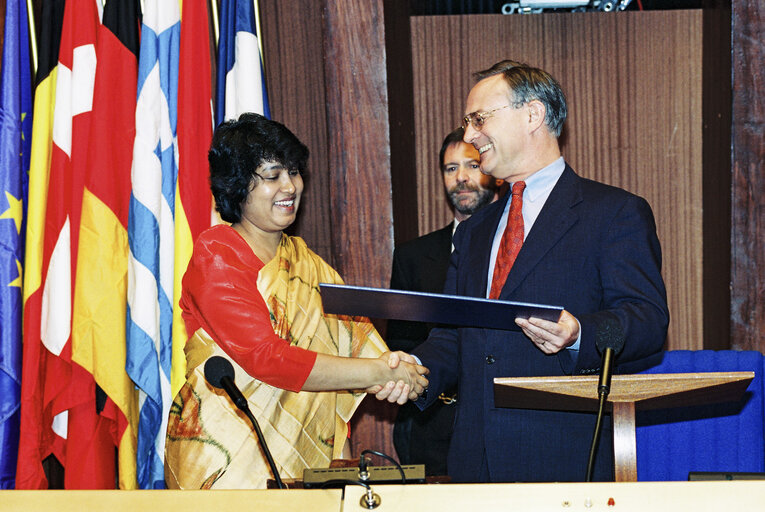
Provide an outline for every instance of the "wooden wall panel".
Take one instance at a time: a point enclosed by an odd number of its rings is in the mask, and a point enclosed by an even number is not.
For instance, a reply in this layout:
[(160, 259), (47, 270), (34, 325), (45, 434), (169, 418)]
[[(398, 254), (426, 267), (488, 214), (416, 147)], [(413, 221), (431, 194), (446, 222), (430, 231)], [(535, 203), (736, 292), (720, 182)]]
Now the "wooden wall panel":
[(285, 124), (311, 150), (304, 192), (297, 221), (290, 232), (304, 238), (309, 247), (333, 265), (332, 231), (330, 222), (330, 182), (325, 88), (323, 58), (323, 34), (321, 22), (322, 4), (309, 0), (292, 0), (286, 3), (275, 0), (259, 0), (265, 59), (264, 64), (272, 118)]
[(733, 156), (732, 215), (733, 232), (732, 245), (732, 279), (731, 296), (733, 347), (741, 349), (751, 349), (765, 352), (765, 315), (765, 202), (762, 197), (765, 190), (765, 99), (765, 41), (765, 4), (760, 0), (733, 0), (732, 60), (733, 78)]
[(627, 189), (647, 199), (653, 208), (663, 249), (664, 260), (663, 273), (668, 289), (671, 318), (668, 348), (703, 348), (702, 256), (702, 52), (702, 10), (611, 13), (548, 14), (528, 16), (476, 16), (411, 18), (413, 57), (418, 200), (420, 205), (419, 232), (424, 234), (445, 224), (450, 217), (437, 170), (437, 152), (444, 133), (457, 125), (464, 108), (464, 100), (473, 82), (469, 75), (507, 57), (544, 68), (560, 81), (569, 102), (569, 116), (563, 135), (563, 155), (579, 174)]
[(469, 74), (482, 68), (472, 58), (473, 23), (479, 22), (479, 31), (485, 27), (485, 21), (495, 16), (422, 16), (411, 18), (411, 28), (415, 132), (414, 136), (415, 152), (416, 179), (413, 184), (417, 191), (418, 214), (416, 219), (419, 236), (441, 228), (453, 219), (453, 213), (445, 196), (438, 157), (441, 144), (446, 134), (458, 127), (463, 114), (465, 100), (473, 82)]
[(329, 197), (332, 227), (334, 260), (338, 270), (349, 284), (373, 286), (386, 286), (389, 280), (393, 241), (390, 166), (390, 150), (383, 0), (360, 2), (349, 0), (326, 0), (323, 14), (324, 32), (324, 68), (326, 84), (326, 105), (328, 129), (328, 150), (331, 184)]
[[(333, 262), (348, 284), (381, 287), (388, 287), (393, 246), (393, 232), (389, 110), (387, 81), (383, 0), (356, 1), (352, 0), (325, 0), (323, 14), (324, 40), (324, 73), (326, 84), (326, 101), (330, 190), (326, 199), (331, 205), (329, 220), (332, 226)], [(396, 408), (385, 402), (379, 402), (369, 397), (354, 417), (352, 444), (355, 457), (365, 448), (393, 454), (391, 430)]]

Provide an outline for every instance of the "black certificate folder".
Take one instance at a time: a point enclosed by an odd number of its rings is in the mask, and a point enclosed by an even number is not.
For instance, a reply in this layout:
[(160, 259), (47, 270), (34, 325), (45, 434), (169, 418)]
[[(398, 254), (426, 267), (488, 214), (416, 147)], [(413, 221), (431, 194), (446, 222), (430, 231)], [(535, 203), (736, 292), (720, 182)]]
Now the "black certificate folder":
[(527, 318), (531, 316), (557, 322), (564, 307), (529, 303), (515, 302), (449, 295), (386, 289), (328, 284), (322, 283), (320, 287), (324, 312), (328, 314), (340, 314), (385, 319), (417, 321), (466, 327), (474, 327), (511, 330), (520, 330), (514, 320), (518, 317)]

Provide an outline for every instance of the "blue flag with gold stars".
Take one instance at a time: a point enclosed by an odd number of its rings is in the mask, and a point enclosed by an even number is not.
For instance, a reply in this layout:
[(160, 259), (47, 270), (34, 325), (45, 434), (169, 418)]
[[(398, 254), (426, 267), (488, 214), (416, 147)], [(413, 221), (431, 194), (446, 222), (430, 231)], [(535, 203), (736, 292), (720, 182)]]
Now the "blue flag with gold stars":
[(14, 489), (19, 436), (22, 336), (22, 264), (24, 260), (25, 218), (32, 122), (31, 79), (28, 20), (25, 0), (7, 0), (0, 84), (0, 489)]

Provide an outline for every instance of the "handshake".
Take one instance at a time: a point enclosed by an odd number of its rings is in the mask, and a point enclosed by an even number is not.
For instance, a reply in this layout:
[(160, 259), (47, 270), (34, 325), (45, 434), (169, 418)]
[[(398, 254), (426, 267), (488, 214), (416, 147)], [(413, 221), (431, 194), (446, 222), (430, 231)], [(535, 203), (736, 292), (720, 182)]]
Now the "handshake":
[(411, 355), (401, 351), (383, 353), (379, 358), (386, 366), (383, 370), (382, 384), (376, 384), (367, 388), (366, 392), (374, 395), (379, 400), (386, 400), (392, 403), (404, 404), (409, 400), (413, 401), (418, 399), (428, 387), (428, 380), (425, 376), (429, 373), (428, 368), (418, 364), (417, 360)]

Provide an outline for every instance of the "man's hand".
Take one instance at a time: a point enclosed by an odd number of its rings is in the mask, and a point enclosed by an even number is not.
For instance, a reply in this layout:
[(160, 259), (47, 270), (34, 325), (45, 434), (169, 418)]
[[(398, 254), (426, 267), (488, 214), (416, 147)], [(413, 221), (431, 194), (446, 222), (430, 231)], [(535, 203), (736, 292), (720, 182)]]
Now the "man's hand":
[(415, 400), (427, 389), (428, 381), (425, 376), (430, 372), (426, 367), (419, 365), (414, 357), (404, 352), (398, 351), (396, 352), (386, 352), (380, 356), (387, 364), (394, 374), (403, 375), (405, 379), (391, 380), (382, 386), (378, 385), (367, 388), (367, 392), (375, 395), (378, 400), (386, 400), (392, 403), (404, 404), (408, 400)]
[(403, 361), (412, 364), (418, 364), (416, 359), (412, 355), (402, 351), (397, 351), (393, 352), (387, 352), (382, 354), (379, 358), (386, 359), (389, 367), (389, 368), (393, 369), (397, 368), (400, 362)]
[(547, 354), (554, 354), (570, 346), (575, 343), (579, 336), (579, 323), (575, 317), (568, 312), (564, 310), (561, 315), (557, 323), (532, 317), (528, 319), (516, 318), (515, 322), (522, 330), (527, 337), (543, 352)]

